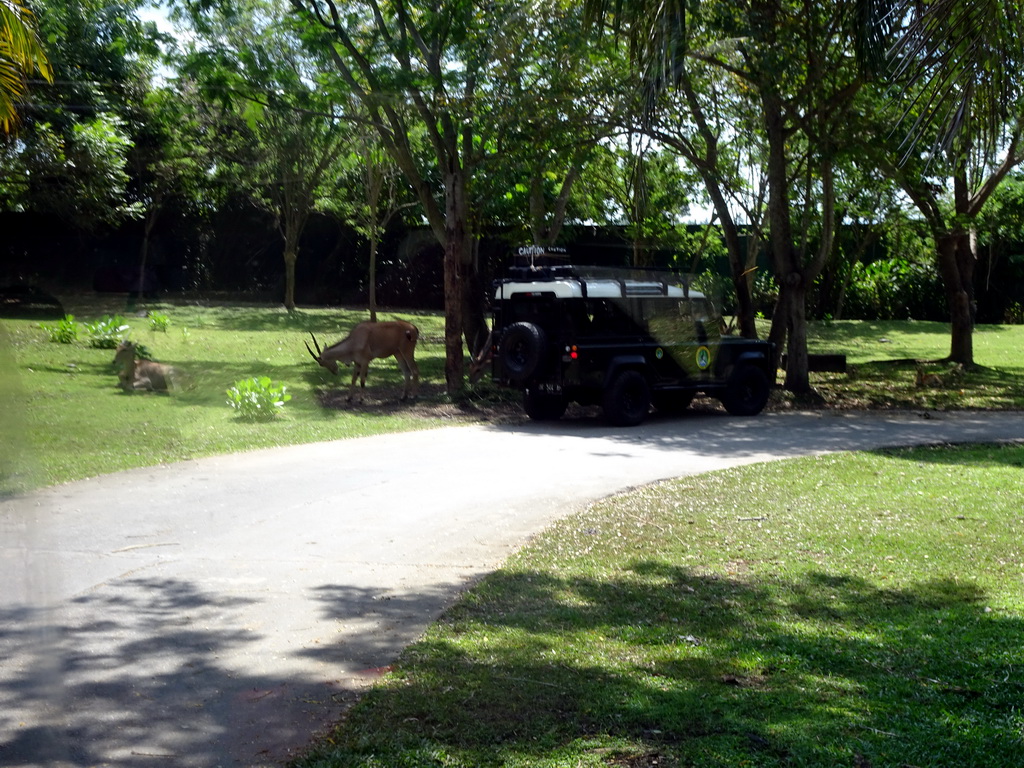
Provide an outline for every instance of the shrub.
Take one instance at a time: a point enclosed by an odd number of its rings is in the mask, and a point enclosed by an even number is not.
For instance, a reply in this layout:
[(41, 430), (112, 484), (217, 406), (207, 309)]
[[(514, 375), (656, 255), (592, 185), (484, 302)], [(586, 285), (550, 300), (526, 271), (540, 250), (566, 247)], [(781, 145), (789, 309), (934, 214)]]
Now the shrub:
[(77, 340), (78, 336), (78, 325), (75, 320), (73, 315), (68, 314), (53, 326), (42, 324), (40, 326), (47, 334), (50, 342), (57, 343), (70, 344)]
[(157, 331), (166, 333), (170, 324), (170, 318), (165, 314), (157, 312), (149, 312), (148, 316), (150, 327), (152, 331)]
[(228, 405), (237, 410), (242, 419), (254, 421), (265, 421), (274, 418), (287, 401), (291, 399), (291, 395), (286, 393), (286, 386), (275, 386), (269, 377), (263, 376), (238, 381), (226, 392), (228, 396)]
[(143, 343), (135, 343), (135, 357), (139, 359), (148, 360), (154, 360), (152, 353)]
[(107, 349), (114, 349), (125, 338), (125, 333), (129, 328), (122, 316), (114, 315), (89, 323), (84, 324), (86, 330), (89, 335), (89, 345), (94, 348)]
[(1019, 302), (1013, 302), (1005, 309), (1004, 322), (1007, 324), (1024, 324), (1024, 306)]
[(898, 258), (878, 260), (869, 264), (858, 263), (847, 291), (844, 306), (844, 316), (853, 319), (880, 320), (941, 320), (948, 317), (947, 303), (941, 279), (934, 267)]

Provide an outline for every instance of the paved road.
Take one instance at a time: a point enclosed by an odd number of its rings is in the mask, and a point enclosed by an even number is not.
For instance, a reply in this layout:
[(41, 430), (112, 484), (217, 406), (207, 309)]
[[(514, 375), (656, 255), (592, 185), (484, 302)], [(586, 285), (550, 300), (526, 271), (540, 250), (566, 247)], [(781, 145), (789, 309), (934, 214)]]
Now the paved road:
[(0, 502), (0, 766), (15, 766), (271, 766), (297, 753), (443, 611), (466, 585), (491, 570), (534, 533), (588, 502), (634, 485), (739, 464), (821, 452), (934, 442), (1024, 438), (1024, 414), (793, 414), (737, 419), (715, 414), (694, 414), (626, 430), (611, 430), (598, 421), (565, 421), (547, 427), (463, 427), (270, 450), (132, 471), (52, 488), (26, 499)]

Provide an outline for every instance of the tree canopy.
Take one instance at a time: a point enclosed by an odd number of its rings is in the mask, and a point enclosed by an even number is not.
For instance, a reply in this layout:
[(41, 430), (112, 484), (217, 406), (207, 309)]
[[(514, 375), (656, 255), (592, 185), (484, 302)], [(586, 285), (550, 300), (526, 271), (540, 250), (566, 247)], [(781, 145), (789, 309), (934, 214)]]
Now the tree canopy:
[[(215, 282), (231, 271), (210, 264), (234, 249), (245, 265), (274, 252), (284, 305), (293, 309), (304, 263), (325, 283), (357, 270), (375, 312), (377, 253), (392, 229), (425, 228), (443, 255), (434, 267), (443, 289), (447, 390), (462, 391), (464, 348), (475, 354), (487, 336), (485, 288), (492, 265), (480, 262), (482, 241), (560, 246), (604, 226), (617, 233), (619, 262), (696, 266), (728, 277), (740, 333), (755, 336), (758, 311), (772, 318), (771, 338), (785, 358), (786, 388), (809, 389), (805, 324), (814, 316), (840, 314), (846, 289), (881, 250), (902, 249), (908, 225), (927, 235), (931, 249), (896, 254), (941, 277), (945, 291), (931, 302), (949, 312), (952, 360), (972, 365), (971, 332), (988, 294), (978, 291), (979, 244), (1002, 243), (1000, 268), (1014, 267), (1006, 252), (1007, 229), (990, 212), (1022, 159), (1024, 17), (1010, 0), (836, 0), (700, 0), (696, 2), (617, 0), (510, 2), (390, 0), (292, 0), (287, 6), (264, 1), (174, 0), (175, 39), (140, 20), (141, 0), (40, 0), (29, 9), (19, 0), (0, 0), (0, 128), (19, 130), (0, 144), (0, 208), (10, 214), (51, 217), (78, 235), (68, 259), (95, 260), (96, 238), (129, 231), (137, 239), (132, 267), (140, 290), (175, 221), (188, 266)], [(217, 234), (230, 217), (259, 225), (232, 241)], [(363, 247), (325, 240), (325, 220)], [(709, 218), (694, 223), (691, 213), (703, 205)], [(277, 230), (272, 243), (259, 227)]]

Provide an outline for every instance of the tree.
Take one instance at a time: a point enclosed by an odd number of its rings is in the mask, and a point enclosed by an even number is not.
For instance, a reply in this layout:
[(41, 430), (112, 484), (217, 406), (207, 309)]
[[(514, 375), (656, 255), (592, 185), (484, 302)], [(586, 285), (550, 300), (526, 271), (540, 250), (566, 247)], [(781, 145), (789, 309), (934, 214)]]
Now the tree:
[(606, 208), (600, 218), (611, 224), (622, 225), (633, 246), (629, 261), (635, 267), (654, 267), (656, 251), (679, 251), (684, 242), (684, 219), (688, 211), (688, 180), (680, 167), (674, 152), (658, 151), (646, 134), (634, 132), (603, 142), (590, 171), (591, 176), (601, 174), (600, 188), (605, 197)]
[(57, 215), (84, 233), (119, 223), (138, 212), (125, 195), (130, 180), (126, 157), (134, 144), (135, 108), (149, 91), (151, 70), (158, 51), (156, 26), (140, 22), (136, 12), (141, 0), (105, 3), (94, 0), (42, 0), (37, 6), (40, 38), (60, 41), (49, 53), (53, 84), (40, 83), (32, 89), (37, 98), (22, 107), (18, 142), (4, 145), (6, 180), (2, 191), (6, 207)]
[(473, 189), (483, 220), (509, 229), (512, 244), (555, 245), (562, 237), (565, 225), (573, 219), (591, 218), (578, 209), (590, 189), (577, 194), (580, 185), (588, 186), (594, 177), (586, 172), (609, 138), (619, 131), (629, 92), (623, 85), (626, 74), (624, 57), (611, 46), (597, 48), (589, 38), (582, 14), (575, 4), (555, 0), (536, 6), (544, 11), (523, 19), (518, 35), (509, 37), (494, 79), (502, 95), (492, 122), (501, 127), (484, 157), (482, 172), (474, 181)]
[(284, 305), (289, 312), (295, 309), (295, 275), (302, 236), (312, 211), (334, 207), (326, 198), (335, 175), (329, 171), (343, 154), (350, 134), (329, 91), (317, 79), (320, 63), (312, 60), (285, 15), (272, 4), (257, 0), (192, 10), (191, 19), (200, 37), (190, 45), (183, 71), (201, 80), (206, 91), (242, 120), (235, 129), (249, 132), (253, 140), (243, 149), (249, 158), (235, 166), (254, 200), (272, 212), (283, 242), (284, 280)]
[[(293, 6), (311, 23), (310, 37), (328, 52), (343, 82), (364, 107), (385, 148), (414, 189), (434, 235), (444, 249), (445, 346), (446, 350), (445, 378), (449, 394), (459, 394), (464, 388), (463, 330), (472, 341), (487, 336), (481, 310), (466, 314), (464, 301), (471, 298), (463, 286), (474, 284), (471, 181), (493, 136), (494, 122), (486, 122), (482, 116), (495, 113), (500, 90), (487, 90), (509, 35), (516, 36), (515, 24), (527, 18), (529, 10), (514, 3), (493, 3), (485, 9), (468, 0), (445, 0), (422, 8), (402, 0), (366, 0), (341, 4), (332, 0), (292, 0)], [(410, 138), (420, 127), (430, 150), (429, 160), (417, 154)], [(471, 327), (463, 325), (467, 314)]]
[(202, 111), (196, 108), (194, 90), (184, 81), (178, 81), (174, 90), (166, 86), (156, 88), (147, 94), (139, 108), (138, 126), (134, 144), (129, 153), (129, 167), (133, 168), (127, 194), (143, 220), (143, 234), (139, 249), (139, 295), (146, 288), (153, 232), (167, 205), (177, 200), (183, 208), (195, 205), (202, 199), (208, 169), (214, 163), (209, 154), (211, 148), (203, 141), (196, 141), (205, 128), (201, 125)]
[(986, 203), (1007, 174), (1024, 160), (1024, 146), (1022, 142), (1022, 127), (1019, 123), (1010, 128), (1005, 146), (995, 158), (974, 152), (965, 157), (951, 151), (942, 157), (918, 156), (898, 161), (893, 154), (877, 156), (880, 167), (903, 188), (927, 224), (935, 245), (938, 269), (945, 287), (951, 322), (950, 361), (973, 367), (973, 331), (976, 310), (975, 287), (975, 268), (978, 259), (976, 239), (977, 222)]
[[(880, 167), (904, 189), (927, 222), (935, 243), (938, 268), (946, 290), (951, 320), (950, 361), (973, 366), (973, 328), (975, 316), (974, 271), (977, 260), (975, 226), (983, 206), (1010, 171), (1024, 160), (1022, 111), (1024, 107), (1024, 87), (1018, 74), (1024, 58), (1024, 21), (1016, 5), (997, 0), (939, 0), (925, 5), (896, 4), (900, 11), (891, 25), (872, 20), (894, 42), (891, 76), (902, 89), (904, 97), (887, 101), (875, 134), (874, 155)], [(896, 115), (906, 139), (899, 143), (892, 141), (892, 115)]]
[(359, 183), (347, 185), (350, 189), (361, 189), (363, 193), (362, 200), (347, 205), (350, 222), (357, 231), (367, 238), (369, 259), (368, 282), (370, 321), (377, 321), (377, 263), (380, 240), (392, 220), (404, 210), (412, 207), (418, 203), (407, 199), (408, 189), (398, 170), (373, 136), (364, 133), (356, 142), (357, 146), (351, 157), (353, 170), (361, 177)]
[(770, 334), (778, 352), (785, 348), (787, 355), (785, 388), (800, 393), (809, 391), (806, 307), (808, 292), (830, 251), (835, 230), (834, 163), (841, 146), (836, 140), (862, 80), (849, 61), (854, 40), (850, 2), (816, 3), (797, 0), (750, 0), (734, 3), (705, 0), (701, 3), (589, 0), (590, 11), (598, 22), (608, 19), (629, 38), (644, 94), (642, 118), (649, 124), (667, 90), (684, 85), (688, 58), (697, 58), (716, 67), (722, 77), (736, 79), (745, 99), (758, 109), (758, 126), (764, 140), (769, 242), (779, 293)]
[(34, 15), (21, 0), (0, 0), (0, 132), (10, 133), (14, 127), (17, 115), (17, 102), (25, 95), (25, 80), (28, 73), (37, 72), (48, 81), (52, 81), (49, 63), (37, 34)]
[(1018, 104), (1022, 87), (1020, 73), (1024, 65), (1024, 16), (1020, 12), (1018, 0), (933, 0), (924, 4), (915, 0), (857, 0), (858, 35), (856, 51), (865, 72), (882, 71), (891, 80), (911, 90), (915, 109), (904, 111), (900, 122), (909, 148), (917, 145), (928, 135), (932, 150), (981, 144), (991, 156), (1003, 141), (1004, 127), (1019, 114)]
[[(751, 184), (744, 180), (742, 171), (763, 165), (764, 145), (756, 126), (756, 116), (733, 85), (735, 79), (721, 76), (721, 69), (696, 56), (683, 60), (676, 88), (663, 94), (663, 107), (650, 117), (648, 130), (655, 140), (677, 152), (700, 177), (717, 219), (728, 256), (732, 283), (737, 305), (736, 314), (740, 334), (747, 338), (757, 338), (752, 292), (756, 263), (758, 237), (763, 219), (765, 183)], [(739, 212), (745, 216), (751, 232), (750, 246), (744, 247), (740, 234)]]

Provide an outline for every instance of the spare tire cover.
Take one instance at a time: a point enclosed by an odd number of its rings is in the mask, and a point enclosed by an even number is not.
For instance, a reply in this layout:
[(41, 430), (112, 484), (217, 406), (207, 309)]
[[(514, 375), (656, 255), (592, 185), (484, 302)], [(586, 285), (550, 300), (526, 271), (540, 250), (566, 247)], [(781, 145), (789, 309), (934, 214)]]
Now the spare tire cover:
[(538, 325), (528, 322), (518, 322), (511, 325), (505, 330), (499, 343), (498, 355), (503, 366), (505, 375), (513, 384), (522, 384), (540, 371), (547, 345), (546, 334)]

